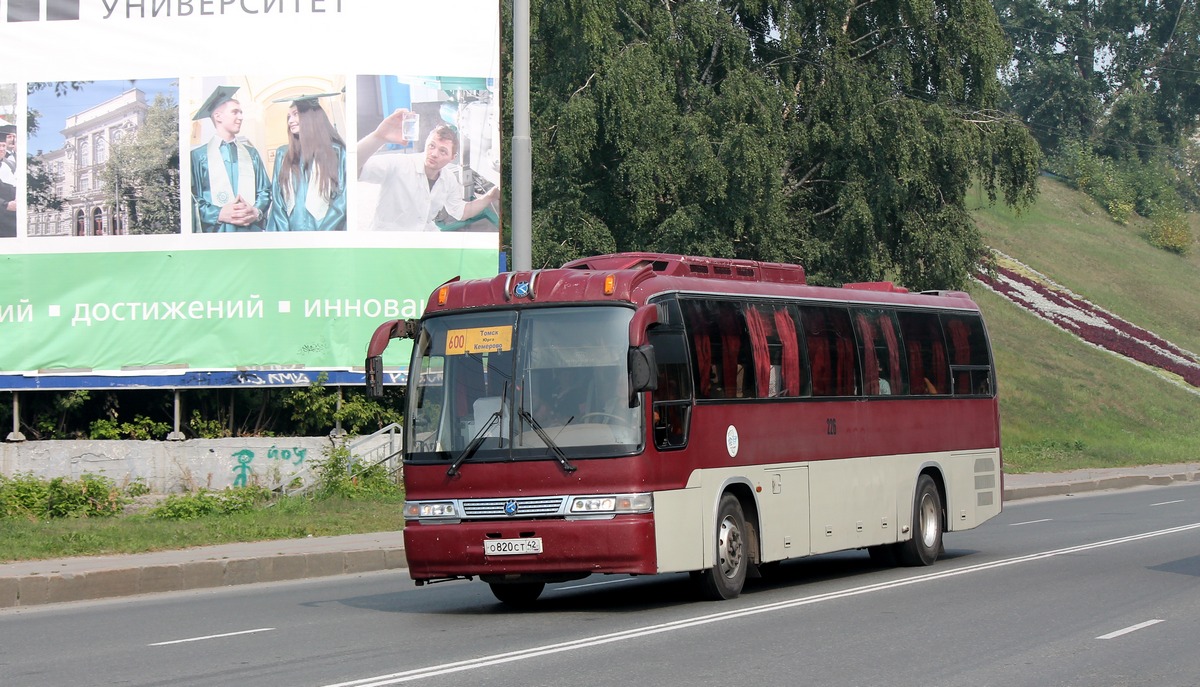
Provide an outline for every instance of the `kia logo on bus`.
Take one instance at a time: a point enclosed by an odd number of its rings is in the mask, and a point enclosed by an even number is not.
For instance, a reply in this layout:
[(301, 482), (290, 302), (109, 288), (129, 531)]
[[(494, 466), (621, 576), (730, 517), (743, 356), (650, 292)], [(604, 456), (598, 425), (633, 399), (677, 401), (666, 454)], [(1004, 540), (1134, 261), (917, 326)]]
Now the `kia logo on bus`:
[(510, 499), (505, 503), (504, 510), (505, 514), (511, 516), (516, 514), (518, 510), (518, 506), (515, 500)]

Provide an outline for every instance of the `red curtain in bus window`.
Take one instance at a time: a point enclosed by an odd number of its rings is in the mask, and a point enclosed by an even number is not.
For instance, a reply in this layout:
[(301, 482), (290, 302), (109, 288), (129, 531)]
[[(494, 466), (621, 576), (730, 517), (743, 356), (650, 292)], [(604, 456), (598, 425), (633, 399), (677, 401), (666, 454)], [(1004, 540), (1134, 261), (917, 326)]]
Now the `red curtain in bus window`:
[[(947, 321), (946, 326), (950, 336), (953, 353), (954, 365), (966, 365), (970, 363), (970, 353), (969, 330), (966, 324), (960, 320), (955, 319)], [(955, 393), (970, 393), (970, 381), (968, 373), (960, 372), (955, 377)]]
[(889, 315), (881, 314), (878, 319), (878, 323), (883, 334), (887, 346), (889, 363), (889, 383), (893, 394), (902, 393), (901, 369), (899, 364), (900, 352), (893, 321)]
[(875, 336), (874, 327), (867, 313), (856, 313), (855, 318), (862, 337), (864, 382), (864, 392), (868, 395), (878, 395), (880, 391), (879, 384), (879, 366), (874, 345)]
[(699, 304), (692, 303), (687, 309), (688, 317), (694, 345), (698, 375), (697, 380), (699, 398), (706, 398), (710, 397), (712, 360), (711, 343), (708, 332), (708, 325), (699, 308)]
[(835, 318), (837, 325), (837, 383), (838, 387), (837, 395), (850, 396), (856, 394), (855, 375), (855, 348), (854, 337), (849, 318), (844, 316)]
[(733, 306), (729, 304), (721, 304), (718, 318), (721, 335), (723, 366), (723, 385), (726, 398), (738, 397), (743, 389), (739, 389), (738, 360), (741, 344), (741, 328)]
[(768, 397), (768, 393), (770, 373), (770, 358), (767, 338), (770, 325), (757, 306), (753, 305), (747, 305), (744, 310), (747, 329), (749, 333), (755, 369), (755, 377), (758, 385), (757, 396), (762, 397)]
[(801, 376), (800, 355), (795, 325), (786, 307), (777, 307), (774, 313), (775, 326), (781, 342), (783, 354), (782, 367), (783, 385), (787, 396), (799, 396), (801, 392)]
[(910, 376), (910, 393), (915, 394), (927, 394), (934, 392), (927, 388), (921, 349), (919, 341), (914, 340), (906, 341), (909, 374)]
[(813, 394), (819, 396), (828, 396), (835, 394), (835, 388), (828, 340), (821, 330), (821, 321), (815, 321), (810, 314), (805, 314), (804, 319), (806, 330), (806, 339), (813, 383)]
[(933, 359), (933, 380), (936, 388), (935, 393), (940, 394), (949, 394), (949, 389), (947, 377), (948, 363), (944, 344), (942, 340), (940, 329), (936, 325), (936, 323), (932, 323), (930, 328), (932, 333)]

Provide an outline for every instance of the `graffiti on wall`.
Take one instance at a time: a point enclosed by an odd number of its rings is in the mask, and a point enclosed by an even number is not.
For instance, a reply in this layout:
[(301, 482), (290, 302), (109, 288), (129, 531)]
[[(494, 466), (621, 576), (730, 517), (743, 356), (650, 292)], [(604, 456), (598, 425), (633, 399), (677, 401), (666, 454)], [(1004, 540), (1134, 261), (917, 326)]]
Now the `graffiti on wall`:
[[(306, 461), (307, 449), (299, 447), (287, 448), (279, 448), (272, 445), (266, 452), (266, 458), (274, 464), (283, 463), (298, 467)], [(238, 463), (232, 470), (235, 474), (234, 487), (246, 486), (250, 475), (254, 472), (251, 464), (256, 458), (255, 450), (244, 448), (233, 453), (232, 456)]]

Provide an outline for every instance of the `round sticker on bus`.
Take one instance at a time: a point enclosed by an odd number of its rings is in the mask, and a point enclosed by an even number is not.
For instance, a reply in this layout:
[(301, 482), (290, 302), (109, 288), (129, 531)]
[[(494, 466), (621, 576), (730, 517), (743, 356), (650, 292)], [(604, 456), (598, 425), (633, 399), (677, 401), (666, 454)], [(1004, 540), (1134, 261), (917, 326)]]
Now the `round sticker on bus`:
[(736, 429), (732, 424), (727, 428), (726, 439), (726, 446), (728, 454), (732, 458), (736, 457), (739, 449), (739, 437)]

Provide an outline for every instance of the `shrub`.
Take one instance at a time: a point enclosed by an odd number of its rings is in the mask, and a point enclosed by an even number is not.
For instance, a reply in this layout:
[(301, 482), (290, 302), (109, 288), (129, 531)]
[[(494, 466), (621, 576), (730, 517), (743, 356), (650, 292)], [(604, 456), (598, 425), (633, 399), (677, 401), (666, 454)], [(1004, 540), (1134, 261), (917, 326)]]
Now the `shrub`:
[(48, 485), (46, 481), (37, 479), (32, 473), (20, 473), (9, 477), (0, 476), (0, 515), (7, 517), (22, 516), (31, 517), (40, 517), (45, 513)]
[(170, 425), (164, 422), (158, 422), (142, 415), (135, 415), (133, 422), (125, 422), (121, 424), (121, 434), (129, 439), (138, 440), (147, 440), (164, 439), (170, 430)]
[(115, 515), (121, 511), (126, 500), (111, 479), (86, 473), (80, 480), (71, 480), (61, 477), (50, 480), (47, 489), (44, 514), (50, 517), (106, 517)]
[(89, 438), (97, 440), (117, 440), (121, 439), (144, 440), (164, 439), (170, 430), (170, 426), (163, 422), (157, 422), (142, 415), (137, 415), (132, 422), (119, 422), (115, 419), (103, 418), (93, 421), (89, 427)]
[(384, 464), (366, 465), (355, 462), (349, 448), (342, 444), (338, 444), (323, 451), (325, 458), (314, 461), (314, 469), (317, 476), (315, 493), (318, 498), (341, 497), (352, 499), (357, 498), (400, 495), (402, 491), (396, 479), (391, 475)]
[(161, 503), (149, 512), (152, 517), (161, 519), (190, 520), (219, 512), (220, 508), (219, 498), (212, 492), (202, 490), (196, 493), (180, 494), (171, 494)]
[(221, 492), (204, 490), (187, 494), (172, 494), (150, 512), (151, 517), (161, 519), (190, 520), (209, 515), (224, 515), (252, 511), (269, 501), (271, 494), (266, 488), (258, 486), (234, 487)]
[(120, 433), (118, 424), (116, 420), (103, 418), (93, 421), (89, 426), (89, 438), (95, 440), (116, 440), (120, 439)]
[(1151, 227), (1148, 232), (1148, 240), (1153, 246), (1182, 255), (1186, 255), (1190, 249), (1194, 239), (1187, 222), (1186, 218), (1182, 213), (1168, 212), (1160, 212), (1155, 214), (1151, 221)]
[(146, 483), (144, 479), (139, 477), (134, 479), (127, 484), (124, 489), (125, 496), (133, 498), (151, 493), (150, 487)]
[(207, 439), (216, 438), (224, 438), (230, 436), (230, 432), (225, 423), (218, 419), (205, 419), (199, 410), (193, 410), (191, 418), (188, 423), (188, 426), (194, 436)]
[(256, 485), (248, 485), (226, 490), (220, 494), (221, 506), (220, 513), (226, 514), (252, 511), (266, 503), (271, 499), (271, 492), (267, 488)]

